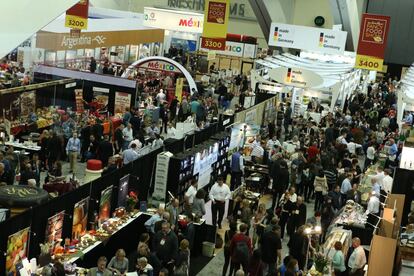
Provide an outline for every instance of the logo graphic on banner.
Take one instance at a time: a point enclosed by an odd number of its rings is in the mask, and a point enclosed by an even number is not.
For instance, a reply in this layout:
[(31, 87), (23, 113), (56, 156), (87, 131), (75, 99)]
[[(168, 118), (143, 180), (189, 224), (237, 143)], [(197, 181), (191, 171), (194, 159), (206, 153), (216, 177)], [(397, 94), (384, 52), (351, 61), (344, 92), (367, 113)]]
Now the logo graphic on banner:
[(213, 50), (225, 50), (228, 21), (229, 13), (229, 0), (206, 0), (205, 6), (204, 23), (202, 39), (202, 47)]
[(274, 68), (269, 70), (268, 74), (271, 79), (276, 81), (276, 82), (284, 84), (288, 86), (291, 86), (303, 88), (309, 88), (318, 86), (323, 84), (323, 80), (321, 76), (313, 71), (300, 68), (290, 68), (280, 67), (278, 68)]
[(292, 71), (292, 69), (290, 68), (287, 69), (286, 79), (286, 83), (291, 83)]
[(274, 32), (274, 40), (277, 41), (278, 39), (278, 27), (275, 27)]
[(322, 33), (320, 28), (309, 27), (277, 23), (272, 23), (271, 26), (269, 38), (269, 45), (272, 46), (292, 48), (304, 50), (321, 52), (331, 54), (342, 54), (344, 51), (346, 42), (347, 32), (335, 30), (325, 29), (324, 28)]
[(81, 0), (76, 4), (72, 7), (66, 11), (65, 23), (65, 27), (68, 27), (72, 29), (77, 29), (82, 30), (87, 29), (88, 25), (88, 16), (89, 0)]
[(355, 67), (358, 68), (378, 71), (382, 71), (386, 45), (390, 22), (390, 17), (388, 16), (369, 14), (363, 14), (362, 18), (361, 27), (358, 45), (356, 61)]

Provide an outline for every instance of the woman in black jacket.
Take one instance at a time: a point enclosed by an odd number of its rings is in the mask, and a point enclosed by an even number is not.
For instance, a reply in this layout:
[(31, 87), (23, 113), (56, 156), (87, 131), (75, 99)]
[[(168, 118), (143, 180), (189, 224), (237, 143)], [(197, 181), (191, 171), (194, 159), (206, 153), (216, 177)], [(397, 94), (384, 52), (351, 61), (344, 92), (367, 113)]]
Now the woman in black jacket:
[(225, 238), (224, 243), (225, 241), (224, 252), (224, 256), (225, 260), (223, 268), (222, 275), (224, 276), (227, 274), (227, 270), (230, 263), (230, 244), (233, 237), (237, 232), (237, 223), (236, 221), (232, 221), (229, 225), (230, 229), (225, 232)]

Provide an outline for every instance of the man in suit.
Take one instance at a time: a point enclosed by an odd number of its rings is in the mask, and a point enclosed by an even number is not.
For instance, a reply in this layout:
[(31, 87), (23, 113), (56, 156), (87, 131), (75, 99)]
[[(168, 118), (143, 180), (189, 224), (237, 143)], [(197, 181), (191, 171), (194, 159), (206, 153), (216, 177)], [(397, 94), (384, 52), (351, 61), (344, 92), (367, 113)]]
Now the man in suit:
[(109, 140), (109, 136), (107, 135), (105, 135), (103, 140), (99, 143), (98, 148), (98, 154), (99, 158), (102, 162), (103, 166), (106, 167), (108, 163), (108, 159), (113, 155), (113, 146), (111, 142)]
[(107, 262), (107, 261), (106, 257), (102, 256), (98, 259), (97, 266), (98, 267), (91, 268), (88, 273), (88, 276), (98, 276), (96, 275), (105, 276), (112, 276), (112, 271), (106, 268)]
[(336, 185), (334, 189), (328, 193), (328, 198), (329, 196), (332, 200), (332, 206), (334, 207), (335, 211), (337, 211), (342, 208), (343, 204), (342, 197), (340, 191), (340, 186), (338, 185)]
[(295, 231), (301, 226), (305, 224), (307, 215), (306, 212), (306, 206), (303, 202), (303, 198), (299, 195), (297, 198), (296, 204), (294, 204), (292, 209), (290, 218), (288, 222), (287, 229), (289, 237), (290, 236), (292, 236)]
[(357, 190), (358, 186), (358, 184), (353, 184), (352, 188), (351, 190), (347, 192), (347, 200), (352, 200), (357, 203), (360, 204), (361, 204), (361, 192), (360, 192)]

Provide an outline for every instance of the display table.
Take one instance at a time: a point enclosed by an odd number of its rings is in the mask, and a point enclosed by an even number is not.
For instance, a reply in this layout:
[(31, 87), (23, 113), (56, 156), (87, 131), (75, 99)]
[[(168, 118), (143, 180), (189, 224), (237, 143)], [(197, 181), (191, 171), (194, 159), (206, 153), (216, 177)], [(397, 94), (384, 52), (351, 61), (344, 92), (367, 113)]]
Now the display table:
[(35, 152), (39, 152), (41, 149), (41, 147), (36, 145), (26, 145), (22, 143), (14, 142), (5, 142), (5, 145), (8, 146), (14, 146), (12, 147), (16, 148), (29, 151)]
[(123, 248), (127, 253), (135, 251), (139, 241), (140, 233), (146, 232), (144, 224), (150, 217), (150, 215), (145, 213), (139, 212), (132, 218), (131, 218), (116, 231), (107, 239), (102, 241), (98, 241), (83, 250), (81, 254), (77, 254), (72, 257), (69, 257), (67, 261), (71, 263), (75, 263), (79, 266), (88, 268), (96, 266), (97, 261), (100, 256), (105, 256), (109, 260), (113, 257), (119, 248)]

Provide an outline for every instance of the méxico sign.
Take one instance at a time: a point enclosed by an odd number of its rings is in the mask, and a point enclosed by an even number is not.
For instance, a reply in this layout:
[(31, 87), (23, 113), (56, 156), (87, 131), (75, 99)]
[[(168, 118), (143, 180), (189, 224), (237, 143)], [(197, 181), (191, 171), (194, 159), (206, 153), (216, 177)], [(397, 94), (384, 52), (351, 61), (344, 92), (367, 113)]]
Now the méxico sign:
[(203, 29), (203, 21), (204, 19), (202, 14), (199, 14), (190, 12), (174, 11), (148, 7), (144, 7), (144, 26), (162, 29), (169, 30), (185, 32), (196, 33), (202, 33)]
[(347, 32), (334, 30), (310, 27), (277, 23), (272, 23), (269, 38), (269, 45), (273, 46), (300, 49), (304, 50), (321, 52), (331, 54), (339, 54), (344, 53), (347, 34)]

